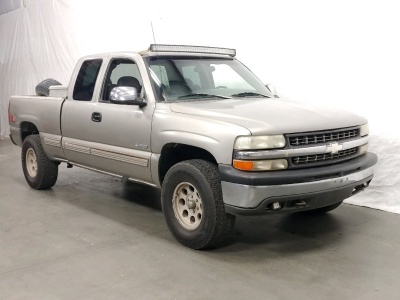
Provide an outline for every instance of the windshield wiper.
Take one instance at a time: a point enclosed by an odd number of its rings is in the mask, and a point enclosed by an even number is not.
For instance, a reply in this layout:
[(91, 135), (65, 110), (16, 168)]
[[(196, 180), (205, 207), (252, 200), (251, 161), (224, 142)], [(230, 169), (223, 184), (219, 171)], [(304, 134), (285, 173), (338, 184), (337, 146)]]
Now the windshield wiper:
[(259, 97), (272, 98), (271, 96), (266, 95), (258, 93), (252, 92), (241, 92), (243, 93), (239, 93), (231, 95), (233, 97), (250, 97), (254, 96)]
[(216, 98), (227, 99), (231, 99), (231, 97), (219, 95), (208, 94), (204, 93), (192, 93), (190, 94), (189, 94), (177, 97), (177, 99), (181, 99), (192, 98), (192, 97), (197, 98)]

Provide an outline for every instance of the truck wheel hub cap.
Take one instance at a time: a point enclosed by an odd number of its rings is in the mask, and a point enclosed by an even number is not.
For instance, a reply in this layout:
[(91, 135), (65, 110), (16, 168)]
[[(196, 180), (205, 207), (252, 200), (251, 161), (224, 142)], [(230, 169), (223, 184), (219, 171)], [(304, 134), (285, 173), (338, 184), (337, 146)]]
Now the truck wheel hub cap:
[(194, 230), (199, 227), (202, 219), (203, 212), (202, 201), (199, 193), (195, 187), (191, 183), (183, 182), (177, 185), (173, 193), (172, 203), (175, 216), (179, 223), (185, 228), (189, 230)]
[(28, 173), (30, 177), (36, 177), (38, 171), (37, 160), (34, 150), (31, 148), (30, 147), (27, 151), (26, 156), (26, 166)]

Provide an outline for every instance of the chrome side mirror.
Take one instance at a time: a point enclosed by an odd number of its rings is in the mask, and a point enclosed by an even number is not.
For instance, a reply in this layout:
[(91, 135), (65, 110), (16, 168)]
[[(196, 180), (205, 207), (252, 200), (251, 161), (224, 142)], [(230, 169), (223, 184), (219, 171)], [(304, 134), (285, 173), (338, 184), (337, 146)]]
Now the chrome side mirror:
[(279, 98), (278, 92), (277, 91), (275, 85), (271, 84), (266, 84), (265, 87), (272, 93), (275, 98)]
[(147, 104), (143, 99), (139, 98), (138, 97), (137, 89), (134, 87), (128, 87), (120, 86), (122, 87), (117, 87), (113, 88), (110, 94), (110, 102), (113, 103), (117, 104), (134, 105), (138, 105), (139, 107), (143, 107), (147, 105)]

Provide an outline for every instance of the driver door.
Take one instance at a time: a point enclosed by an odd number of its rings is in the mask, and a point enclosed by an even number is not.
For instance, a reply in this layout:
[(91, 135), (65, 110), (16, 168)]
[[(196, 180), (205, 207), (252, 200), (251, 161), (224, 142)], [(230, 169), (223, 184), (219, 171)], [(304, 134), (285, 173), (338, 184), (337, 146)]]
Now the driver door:
[(152, 117), (154, 106), (146, 106), (142, 108), (136, 105), (116, 104), (109, 101), (110, 92), (114, 87), (125, 86), (135, 87), (142, 98), (144, 94), (142, 78), (138, 66), (134, 60), (130, 58), (115, 58), (109, 59), (107, 71), (105, 75), (101, 93), (100, 92), (98, 102), (93, 104), (92, 111), (92, 115), (98, 116), (96, 120), (92, 120), (90, 125), (91, 131), (91, 156), (93, 167), (100, 170), (146, 182), (152, 182), (150, 167), (151, 145), (150, 146)]

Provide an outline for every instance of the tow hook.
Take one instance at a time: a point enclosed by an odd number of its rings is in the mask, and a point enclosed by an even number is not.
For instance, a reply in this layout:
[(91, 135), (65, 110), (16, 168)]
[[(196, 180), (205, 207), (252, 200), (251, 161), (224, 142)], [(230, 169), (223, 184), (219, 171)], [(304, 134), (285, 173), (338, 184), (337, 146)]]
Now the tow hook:
[(362, 184), (355, 187), (352, 193), (352, 195), (354, 195), (362, 191), (369, 186), (369, 185), (371, 181), (371, 180), (368, 181)]

